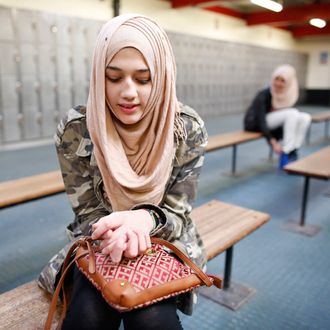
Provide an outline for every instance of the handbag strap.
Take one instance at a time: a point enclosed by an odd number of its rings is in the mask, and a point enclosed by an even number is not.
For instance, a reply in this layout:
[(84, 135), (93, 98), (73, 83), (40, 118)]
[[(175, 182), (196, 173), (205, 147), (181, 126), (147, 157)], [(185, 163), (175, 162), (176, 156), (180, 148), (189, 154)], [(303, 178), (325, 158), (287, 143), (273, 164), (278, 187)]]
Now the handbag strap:
[[(196, 274), (202, 281), (205, 285), (209, 287), (213, 285), (213, 284), (217, 286), (217, 287), (221, 287), (221, 279), (216, 279), (213, 275), (212, 278), (214, 280), (210, 280), (210, 277), (201, 270), (186, 254), (174, 245), (171, 243), (163, 239), (155, 237), (151, 237), (151, 242), (156, 244), (160, 244), (165, 246), (168, 248), (185, 263), (192, 269), (193, 269)], [(218, 286), (219, 281), (220, 283)]]
[[(93, 264), (95, 268), (95, 259), (94, 252), (92, 248), (92, 239), (86, 236), (81, 238), (74, 243), (69, 250), (63, 262), (61, 276), (58, 282), (52, 298), (47, 317), (44, 328), (44, 330), (51, 330), (52, 320), (53, 320), (57, 305), (59, 295), (61, 290), (63, 291), (63, 306), (59, 322), (56, 329), (61, 329), (62, 324), (66, 314), (68, 302), (67, 301), (66, 293), (64, 289), (64, 281), (69, 270), (76, 260), (85, 256), (89, 254), (93, 262), (90, 263), (89, 268), (90, 270), (95, 272), (95, 269), (93, 269)], [(87, 246), (87, 252), (77, 255), (71, 260), (72, 256), (76, 253), (77, 248), (83, 245)]]

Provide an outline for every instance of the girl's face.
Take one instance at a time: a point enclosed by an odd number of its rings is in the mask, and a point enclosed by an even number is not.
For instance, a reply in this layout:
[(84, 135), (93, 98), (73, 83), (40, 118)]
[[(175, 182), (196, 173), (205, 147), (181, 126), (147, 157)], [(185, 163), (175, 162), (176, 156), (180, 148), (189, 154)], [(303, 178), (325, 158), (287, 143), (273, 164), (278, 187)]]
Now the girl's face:
[(137, 49), (129, 47), (131, 48), (122, 48), (112, 59), (106, 69), (105, 76), (106, 77), (105, 88), (106, 97), (116, 118), (125, 124), (134, 124), (140, 120), (146, 107), (152, 88), (151, 77), (150, 71), (142, 54)]
[(285, 79), (280, 76), (279, 76), (275, 77), (275, 78), (273, 82), (273, 86), (275, 90), (275, 92), (279, 93), (283, 92), (286, 86), (286, 82)]

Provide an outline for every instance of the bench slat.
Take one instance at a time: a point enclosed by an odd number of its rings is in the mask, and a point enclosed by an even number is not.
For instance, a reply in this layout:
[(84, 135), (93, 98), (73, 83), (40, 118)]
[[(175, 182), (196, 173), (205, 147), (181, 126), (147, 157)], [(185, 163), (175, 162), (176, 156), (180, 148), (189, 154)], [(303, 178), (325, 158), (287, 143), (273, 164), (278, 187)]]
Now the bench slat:
[(191, 215), (204, 242), (207, 254), (209, 260), (213, 258), (251, 233), (269, 220), (270, 216), (265, 213), (244, 208), (215, 200), (213, 200), (193, 210)]
[(319, 113), (313, 114), (311, 116), (312, 122), (318, 123), (316, 122), (321, 122), (325, 121), (330, 120), (330, 111), (324, 111)]
[[(30, 282), (0, 295), (0, 328), (8, 330), (13, 329), (35, 330), (43, 328), (47, 315), (51, 297), (40, 289), (35, 282)], [(58, 310), (54, 320), (54, 324), (58, 322), (60, 310)]]
[(289, 164), (284, 167), (284, 170), (289, 173), (307, 176), (328, 180), (330, 177), (330, 146), (322, 149), (308, 156), (296, 161)]
[(15, 180), (7, 181), (0, 183), (0, 207), (3, 207), (38, 198), (57, 193), (64, 191), (64, 184), (62, 178), (61, 172), (58, 170), (54, 171), (45, 173), (39, 175), (31, 176)]
[[(241, 233), (243, 229), (247, 229), (251, 228), (253, 230), (255, 226), (259, 224), (259, 218), (256, 219), (256, 216), (254, 212), (245, 212), (240, 215), (236, 216), (228, 217), (224, 217), (224, 223), (217, 223), (217, 236), (220, 239), (228, 239), (232, 235), (236, 235), (235, 231)], [(204, 226), (202, 225), (198, 227), (204, 238), (205, 239), (209, 235), (214, 237), (214, 225)], [(243, 218), (244, 222), (241, 221), (241, 218)], [(222, 218), (222, 213), (221, 216)]]
[(230, 146), (239, 144), (262, 138), (262, 134), (259, 132), (238, 131), (236, 132), (227, 133), (209, 137), (208, 144), (206, 148), (207, 153), (208, 152), (223, 148), (229, 147)]

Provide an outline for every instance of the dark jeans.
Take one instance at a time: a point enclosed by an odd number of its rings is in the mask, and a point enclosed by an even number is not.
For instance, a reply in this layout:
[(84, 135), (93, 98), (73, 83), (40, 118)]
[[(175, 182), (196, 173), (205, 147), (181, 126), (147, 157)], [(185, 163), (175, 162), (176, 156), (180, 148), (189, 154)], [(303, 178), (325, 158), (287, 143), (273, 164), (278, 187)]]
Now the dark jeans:
[(120, 328), (119, 327), (122, 320), (125, 330), (147, 330), (151, 329), (164, 330), (181, 330), (183, 329), (177, 313), (175, 298), (168, 299), (144, 308), (137, 309), (129, 312), (119, 312), (111, 307), (107, 303), (99, 292), (79, 270), (75, 266), (73, 274), (73, 290), (70, 304), (65, 318), (63, 323), (62, 330), (85, 330), (104, 329), (111, 330)]

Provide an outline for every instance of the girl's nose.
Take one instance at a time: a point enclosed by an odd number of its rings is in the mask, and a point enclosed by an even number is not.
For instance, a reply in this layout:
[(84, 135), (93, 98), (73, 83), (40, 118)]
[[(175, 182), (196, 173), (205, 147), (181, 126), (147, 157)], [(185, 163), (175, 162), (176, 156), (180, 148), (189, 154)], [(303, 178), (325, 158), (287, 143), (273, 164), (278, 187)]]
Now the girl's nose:
[(127, 99), (131, 99), (137, 97), (137, 90), (135, 85), (132, 79), (127, 79), (125, 82), (124, 87), (122, 93), (122, 97)]

